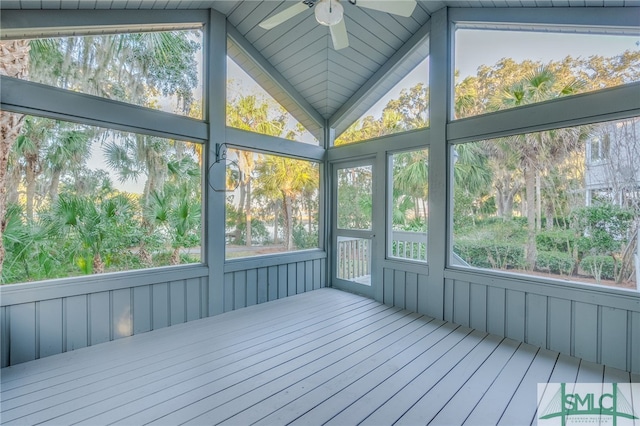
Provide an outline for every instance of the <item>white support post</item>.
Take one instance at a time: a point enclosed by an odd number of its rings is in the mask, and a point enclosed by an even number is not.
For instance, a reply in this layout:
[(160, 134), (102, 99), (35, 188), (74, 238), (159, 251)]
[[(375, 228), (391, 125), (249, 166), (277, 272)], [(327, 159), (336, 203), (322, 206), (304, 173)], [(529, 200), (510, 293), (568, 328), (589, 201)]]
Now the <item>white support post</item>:
[(225, 251), (225, 192), (214, 192), (208, 182), (225, 182), (225, 171), (224, 164), (218, 163), (214, 168), (216, 144), (226, 144), (226, 48), (227, 44), (226, 29), (226, 17), (218, 12), (212, 9), (210, 13), (210, 19), (206, 47), (207, 75), (207, 109), (209, 124), (209, 136), (206, 159), (207, 172), (205, 188), (206, 202), (205, 212), (206, 242), (205, 258), (209, 269), (208, 292), (208, 316), (218, 315), (224, 311), (224, 273)]
[(434, 13), (431, 18), (430, 51), (430, 72), (429, 76), (430, 98), (429, 104), (430, 108), (429, 188), (429, 199), (428, 254), (429, 273), (426, 292), (422, 288), (419, 293), (427, 295), (424, 300), (418, 299), (418, 311), (439, 319), (444, 319), (444, 269), (446, 268), (447, 226), (442, 226), (448, 222), (448, 207), (447, 174), (449, 166), (447, 164), (447, 123), (449, 114), (450, 80), (450, 53), (448, 15), (448, 9), (445, 7)]

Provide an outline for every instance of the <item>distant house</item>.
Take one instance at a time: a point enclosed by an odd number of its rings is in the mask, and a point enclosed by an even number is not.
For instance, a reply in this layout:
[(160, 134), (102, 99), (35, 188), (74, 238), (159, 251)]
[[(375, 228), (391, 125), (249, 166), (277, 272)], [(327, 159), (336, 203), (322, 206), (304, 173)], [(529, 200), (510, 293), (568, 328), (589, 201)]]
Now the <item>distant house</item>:
[[(591, 205), (594, 200), (603, 199), (622, 207), (633, 207), (640, 210), (640, 138), (640, 122), (638, 118), (628, 120), (616, 123), (605, 123), (597, 126), (586, 145), (586, 167), (585, 174), (586, 196), (586, 205)], [(640, 234), (636, 235), (637, 240), (635, 257), (636, 283), (640, 282)]]
[(585, 174), (586, 196), (586, 204), (590, 206), (594, 199), (602, 198), (620, 206), (635, 207), (640, 207), (640, 138), (640, 120), (636, 118), (620, 122), (599, 124), (595, 127), (586, 145), (586, 167)]

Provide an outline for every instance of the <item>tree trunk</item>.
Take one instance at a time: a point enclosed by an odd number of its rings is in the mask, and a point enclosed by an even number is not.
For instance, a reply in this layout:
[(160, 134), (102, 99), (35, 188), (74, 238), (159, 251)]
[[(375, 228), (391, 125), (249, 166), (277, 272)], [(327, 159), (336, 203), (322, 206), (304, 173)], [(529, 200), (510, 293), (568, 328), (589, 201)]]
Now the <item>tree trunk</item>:
[[(245, 183), (241, 180), (239, 185), (240, 193), (240, 197), (238, 205), (238, 221), (244, 216), (244, 212), (246, 193)], [(235, 244), (240, 244), (241, 240), (241, 229), (238, 222), (235, 229), (234, 236)]]
[(548, 200), (546, 203), (546, 210), (545, 214), (546, 218), (546, 229), (547, 231), (551, 231), (553, 229), (554, 225), (555, 209), (552, 200)]
[(246, 246), (251, 247), (252, 245), (252, 223), (251, 204), (252, 200), (251, 199), (251, 180), (249, 179), (246, 185), (247, 190), (246, 191), (246, 205), (245, 209), (246, 215), (246, 225), (245, 232), (246, 236), (245, 241)]
[(287, 251), (293, 250), (293, 232), (292, 234), (293, 223), (292, 200), (287, 196), (283, 194), (284, 215), (285, 223), (285, 239)]
[(515, 194), (512, 194), (510, 191), (505, 197), (503, 200), (503, 207), (504, 211), (503, 214), (505, 215), (502, 217), (506, 220), (511, 220), (513, 216), (513, 198)]
[(541, 181), (539, 171), (536, 171), (535, 177), (536, 191), (536, 228), (539, 232), (541, 230), (542, 220), (541, 196)]
[(0, 278), (2, 273), (2, 268), (5, 256), (5, 250), (3, 242), (3, 235), (5, 231), (7, 223), (6, 217), (7, 201), (7, 175), (8, 161), (11, 149), (20, 131), (24, 119), (24, 115), (11, 113), (0, 109)]
[(501, 218), (504, 218), (504, 214), (505, 210), (503, 199), (503, 194), (501, 188), (497, 187), (495, 187), (496, 195), (495, 193), (497, 212), (497, 216)]
[(534, 269), (537, 256), (536, 249), (536, 243), (535, 239), (536, 235), (536, 213), (535, 180), (535, 172), (532, 166), (529, 163), (524, 169), (526, 200), (527, 231), (527, 240), (525, 250), (525, 256), (526, 266), (529, 271)]
[(6, 170), (7, 175), (6, 178), (6, 182), (7, 198), (6, 203), (9, 204), (13, 203), (14, 204), (19, 202), (19, 193), (18, 189), (22, 178), (21, 168), (19, 164), (16, 163)]
[(29, 220), (33, 220), (34, 201), (35, 195), (37, 172), (37, 160), (30, 158), (31, 156), (26, 157), (26, 167), (25, 175), (26, 181), (26, 215)]
[(57, 202), (59, 194), (58, 193), (59, 184), (60, 180), (61, 172), (60, 170), (56, 169), (52, 174), (49, 192), (50, 200), (52, 206), (54, 206)]
[(104, 273), (105, 267), (104, 262), (103, 262), (99, 253), (95, 253), (93, 259), (93, 273), (95, 274), (99, 274)]
[(278, 243), (278, 232), (279, 212), (279, 206), (277, 205), (275, 206), (274, 207), (274, 230), (273, 243), (276, 244)]
[(62, 84), (61, 88), (68, 88), (68, 81), (74, 79), (70, 77), (75, 73), (72, 69), (71, 63), (72, 65), (73, 52), (77, 38), (71, 37), (67, 39), (67, 41), (63, 63), (61, 68)]
[(307, 197), (307, 217), (308, 227), (308, 231), (310, 234), (312, 227), (312, 199), (309, 195), (309, 197)]
[(180, 248), (178, 247), (179, 248), (174, 248), (170, 260), (170, 264), (173, 265), (179, 265), (180, 263)]
[(502, 218), (506, 221), (511, 220), (513, 213), (513, 202), (515, 195), (520, 190), (520, 185), (516, 183), (512, 185), (510, 176), (506, 175), (499, 179), (499, 184), (495, 186), (496, 192), (496, 201), (498, 213), (498, 217)]
[[(24, 120), (24, 115), (9, 112), (4, 110), (0, 110), (0, 278), (2, 275), (2, 268), (5, 256), (5, 249), (3, 243), (3, 235), (6, 228), (7, 186), (7, 174), (9, 154), (21, 130)], [(16, 78), (24, 78), (28, 72), (29, 48), (29, 40), (8, 40), (6, 41), (0, 41), (0, 75), (4, 75)]]
[(139, 249), (138, 255), (140, 259), (141, 264), (147, 268), (152, 267), (153, 263), (152, 255), (151, 254), (143, 244)]

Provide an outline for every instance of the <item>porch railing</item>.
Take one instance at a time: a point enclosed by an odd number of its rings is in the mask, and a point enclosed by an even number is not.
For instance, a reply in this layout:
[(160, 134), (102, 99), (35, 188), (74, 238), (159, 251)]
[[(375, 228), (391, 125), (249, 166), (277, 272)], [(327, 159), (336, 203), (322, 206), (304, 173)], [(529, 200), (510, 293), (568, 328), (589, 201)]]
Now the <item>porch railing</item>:
[(396, 231), (392, 231), (392, 237), (390, 253), (392, 257), (422, 261), (426, 261), (427, 249), (426, 245), (427, 239), (427, 232)]
[(371, 264), (371, 240), (367, 239), (340, 237), (338, 242), (337, 261), (337, 277), (341, 279), (358, 282), (369, 285), (370, 284)]
[[(337, 246), (337, 277), (341, 279), (357, 282), (364, 284), (370, 285), (371, 263), (371, 241), (367, 239), (340, 237)], [(393, 231), (389, 252), (391, 257), (401, 259), (408, 259), (426, 262), (427, 258), (427, 233), (423, 232), (399, 231)], [(452, 253), (452, 264), (460, 266), (468, 266), (470, 265), (455, 253)]]

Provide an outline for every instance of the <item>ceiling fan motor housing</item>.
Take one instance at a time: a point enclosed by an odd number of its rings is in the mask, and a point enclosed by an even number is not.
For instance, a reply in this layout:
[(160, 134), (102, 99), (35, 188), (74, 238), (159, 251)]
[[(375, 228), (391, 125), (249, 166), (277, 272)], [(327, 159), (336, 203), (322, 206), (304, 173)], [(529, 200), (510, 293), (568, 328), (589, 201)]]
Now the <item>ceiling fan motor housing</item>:
[(337, 24), (343, 19), (344, 9), (338, 0), (320, 0), (316, 5), (314, 11), (317, 22), (323, 25), (328, 26), (332, 26)]

